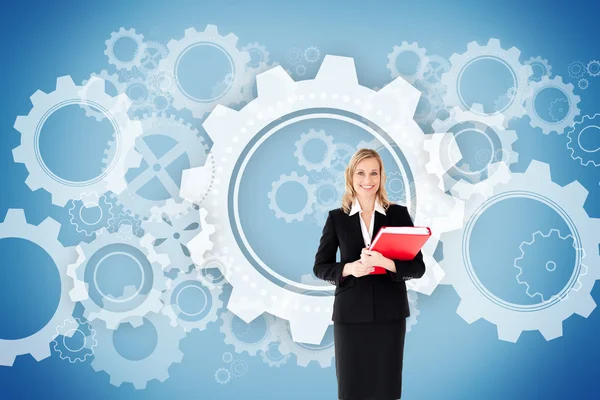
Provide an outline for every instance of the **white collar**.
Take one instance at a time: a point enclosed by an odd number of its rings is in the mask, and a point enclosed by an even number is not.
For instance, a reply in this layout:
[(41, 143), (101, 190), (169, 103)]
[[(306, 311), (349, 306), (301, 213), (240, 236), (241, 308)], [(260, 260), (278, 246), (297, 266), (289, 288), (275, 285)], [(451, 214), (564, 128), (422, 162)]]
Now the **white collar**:
[[(353, 202), (352, 207), (350, 211), (349, 216), (351, 216), (357, 212), (362, 213), (362, 209), (359, 202), (356, 196)], [(378, 197), (377, 197), (375, 201), (375, 205), (374, 210), (379, 212), (381, 214), (386, 215), (385, 211), (383, 207), (380, 203)]]

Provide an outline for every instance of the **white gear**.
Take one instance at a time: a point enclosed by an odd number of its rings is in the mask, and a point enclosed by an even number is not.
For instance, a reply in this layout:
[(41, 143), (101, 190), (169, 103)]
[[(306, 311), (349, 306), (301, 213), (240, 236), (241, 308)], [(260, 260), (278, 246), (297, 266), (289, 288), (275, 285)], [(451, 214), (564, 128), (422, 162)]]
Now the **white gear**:
[[(91, 192), (104, 193), (109, 190), (117, 194), (122, 192), (126, 185), (124, 177), (128, 168), (139, 167), (141, 160), (138, 153), (134, 151), (135, 138), (142, 133), (141, 124), (128, 118), (127, 111), (131, 103), (124, 93), (113, 98), (105, 93), (105, 81), (92, 76), (86, 86), (76, 86), (70, 76), (58, 77), (55, 91), (47, 94), (38, 90), (31, 98), (33, 107), (27, 116), (18, 116), (14, 126), (21, 134), (21, 144), (13, 150), (14, 162), (25, 164), (29, 174), (25, 182), (33, 191), (43, 188), (51, 194), (53, 204), (62, 207), (71, 199), (77, 199), (82, 192)], [(54, 175), (43, 163), (37, 155), (39, 151), (38, 137), (41, 128), (48, 117), (62, 107), (71, 104), (89, 102), (96, 108), (103, 110), (113, 125), (116, 136), (115, 140), (118, 151), (100, 176), (85, 182), (70, 182)]]
[[(316, 201), (316, 186), (308, 183), (308, 176), (299, 176), (295, 170), (289, 175), (282, 174), (279, 180), (271, 183), (271, 190), (268, 194), (269, 201), (269, 208), (275, 212), (275, 216), (279, 219), (284, 219), (288, 224), (295, 220), (299, 221), (303, 221), (304, 217), (310, 213), (314, 204)], [(281, 186), (282, 186), (289, 182), (296, 182), (304, 187), (307, 195), (306, 203), (302, 209), (295, 213), (285, 213), (277, 203), (277, 193)]]
[(227, 383), (231, 380), (231, 374), (229, 370), (225, 368), (221, 367), (216, 370), (216, 371), (214, 375), (216, 380), (219, 384), (223, 385)]
[[(275, 331), (275, 321), (274, 317), (265, 313), (260, 316), (265, 320), (264, 334), (254, 343), (248, 343), (243, 341), (236, 336), (236, 329), (233, 325), (234, 318), (236, 318), (235, 314), (228, 310), (224, 310), (220, 317), (222, 321), (220, 328), (220, 331), (225, 335), (224, 342), (227, 344), (234, 346), (235, 352), (239, 354), (246, 352), (251, 356), (256, 356), (258, 351), (267, 351), (269, 343), (276, 341), (277, 337)], [(251, 325), (247, 325), (246, 329), (251, 332)]]
[[(262, 357), (263, 361), (271, 367), (279, 367), (287, 362), (291, 357), (291, 353), (287, 354), (284, 354), (279, 351), (279, 342), (270, 342), (267, 351), (259, 351), (259, 353)], [(277, 347), (276, 351), (279, 352), (279, 355), (273, 355), (273, 348)]]
[[(163, 306), (160, 300), (161, 293), (166, 287), (166, 278), (162, 272), (169, 263), (168, 255), (158, 255), (154, 250), (152, 244), (155, 238), (148, 234), (134, 241), (125, 243), (114, 234), (107, 234), (99, 237), (91, 243), (82, 243), (76, 248), (79, 255), (77, 262), (68, 265), (66, 274), (73, 279), (74, 287), (70, 294), (72, 301), (80, 301), (84, 307), (84, 315), (87, 320), (92, 321), (99, 319), (104, 321), (108, 329), (114, 330), (122, 323), (129, 322), (134, 326), (141, 326), (144, 316), (150, 312), (159, 312)], [(124, 287), (123, 295), (116, 298), (110, 295), (106, 295), (99, 289), (96, 281), (88, 282), (86, 278), (95, 274), (87, 274), (88, 268), (96, 269), (97, 264), (91, 265), (94, 255), (116, 245), (120, 245), (142, 252), (151, 266), (151, 277), (144, 276), (148, 271), (142, 271), (142, 284), (137, 288), (133, 286)], [(91, 297), (89, 287), (98, 292), (102, 299), (100, 305)], [(151, 286), (147, 293), (141, 293), (141, 289), (147, 278), (151, 282)], [(120, 249), (117, 253), (124, 253)], [(112, 251), (107, 254), (116, 253)]]
[(143, 318), (152, 324), (156, 331), (157, 341), (155, 348), (146, 358), (139, 360), (131, 360), (122, 356), (115, 346), (114, 341), (115, 336), (113, 331), (101, 326), (95, 327), (98, 339), (98, 347), (91, 365), (96, 372), (105, 371), (110, 377), (110, 385), (119, 386), (124, 382), (130, 382), (138, 390), (145, 389), (148, 382), (154, 379), (164, 382), (169, 376), (168, 368), (174, 363), (180, 363), (184, 357), (179, 347), (180, 340), (186, 335), (181, 327), (173, 327), (169, 325), (169, 320), (160, 314), (150, 313)]
[[(569, 127), (573, 125), (576, 116), (580, 114), (580, 110), (578, 106), (580, 100), (580, 96), (574, 94), (574, 87), (571, 83), (565, 84), (560, 76), (556, 76), (553, 78), (543, 77), (541, 81), (529, 83), (534, 93), (526, 101), (527, 112), (530, 118), (530, 125), (533, 127), (539, 127), (545, 135), (553, 131), (560, 135)], [(559, 121), (548, 121), (540, 116), (535, 107), (535, 101), (538, 94), (547, 89), (552, 89), (561, 91), (567, 99), (568, 109), (566, 116)]]
[(516, 81), (514, 85), (517, 89), (511, 103), (503, 110), (496, 110), (505, 116), (504, 126), (508, 128), (508, 121), (513, 118), (517, 118), (525, 115), (525, 109), (522, 103), (529, 97), (531, 92), (528, 85), (528, 81), (533, 72), (531, 65), (522, 65), (519, 61), (520, 51), (515, 47), (505, 51), (501, 46), (499, 39), (491, 38), (485, 46), (481, 46), (475, 41), (469, 43), (467, 51), (462, 54), (455, 53), (449, 58), (452, 65), (450, 71), (442, 76), (441, 81), (447, 87), (447, 92), (443, 99), (448, 106), (458, 106), (465, 110), (471, 107), (463, 103), (461, 99), (460, 88), (457, 84), (466, 67), (477, 59), (490, 56), (494, 58), (501, 59), (511, 71), (515, 77)]
[[(250, 60), (249, 52), (237, 50), (237, 36), (231, 33), (226, 36), (219, 35), (216, 25), (207, 25), (205, 32), (198, 32), (193, 28), (186, 29), (184, 38), (178, 41), (172, 39), (167, 45), (170, 54), (159, 62), (159, 69), (172, 72), (175, 77), (175, 85), (171, 88), (174, 100), (173, 107), (178, 110), (185, 108), (191, 110), (194, 118), (202, 118), (204, 114), (211, 111), (218, 104), (234, 104), (242, 101), (242, 88), (247, 84), (248, 78), (246, 66)], [(229, 89), (218, 98), (207, 101), (199, 101), (189, 96), (181, 86), (176, 75), (175, 66), (190, 48), (204, 43), (214, 44), (224, 51), (233, 62), (232, 79)]]
[[(26, 337), (17, 339), (0, 339), (0, 366), (12, 366), (17, 355), (30, 354), (37, 362), (51, 356), (50, 343), (54, 338), (55, 330), (65, 319), (71, 318), (75, 305), (69, 297), (69, 290), (72, 286), (65, 274), (67, 265), (78, 257), (74, 247), (65, 247), (59, 242), (58, 237), (61, 224), (49, 217), (37, 226), (28, 224), (22, 209), (9, 209), (4, 220), (0, 225), (0, 239), (17, 238), (25, 240), (35, 244), (40, 247), (51, 257), (60, 278), (60, 296), (58, 304), (52, 316), (43, 327), (36, 332)], [(69, 338), (72, 333), (65, 333)], [(3, 268), (9, 268), (8, 264)]]
[[(414, 81), (423, 79), (424, 75), (428, 68), (429, 58), (426, 54), (426, 49), (418, 47), (418, 43), (414, 42), (409, 44), (407, 41), (403, 41), (400, 47), (395, 45), (392, 52), (388, 54), (388, 61), (387, 68), (391, 73), (391, 77), (394, 78), (401, 76), (408, 81)], [(398, 57), (405, 52), (413, 53), (418, 57), (418, 61), (415, 70), (414, 74), (401, 74), (397, 66)]]
[(303, 55), (303, 51), (300, 48), (294, 47), (287, 49), (285, 56), (287, 62), (292, 65), (295, 65), (299, 64), (302, 60)]
[[(233, 266), (233, 258), (214, 252), (210, 252), (205, 254), (199, 264), (197, 264), (198, 274), (198, 280), (202, 282), (204, 286), (209, 288), (222, 287), (224, 284), (229, 282), (230, 276)], [(214, 276), (207, 277), (206, 275), (213, 269), (219, 269), (221, 276), (213, 277)]]
[(600, 76), (600, 61), (596, 60), (591, 60), (587, 65), (586, 70), (588, 74), (592, 77), (595, 77)]
[(476, 218), (482, 214), (486, 205), (495, 204), (498, 197), (505, 199), (524, 197), (536, 199), (545, 205), (559, 210), (562, 215), (566, 214), (571, 226), (578, 228), (577, 236), (581, 239), (576, 245), (588, 250), (587, 273), (578, 275), (578, 267), (574, 269), (575, 278), (570, 282), (581, 282), (580, 290), (568, 292), (568, 299), (562, 293), (553, 301), (529, 306), (507, 302), (489, 293), (477, 278), (467, 256), (470, 231), (466, 230), (453, 232), (444, 236), (444, 258), (441, 263), (446, 273), (446, 283), (452, 284), (461, 299), (457, 312), (468, 324), (482, 318), (497, 326), (499, 339), (515, 343), (523, 331), (539, 330), (547, 341), (562, 335), (562, 321), (576, 313), (586, 318), (596, 306), (590, 293), (596, 280), (600, 278), (600, 257), (598, 253), (598, 233), (600, 229), (600, 219), (589, 219), (584, 207), (587, 195), (586, 190), (577, 180), (563, 187), (551, 180), (550, 169), (548, 164), (533, 160), (525, 173), (513, 173), (508, 184), (496, 187), (492, 199), (478, 199), (472, 203), (467, 220), (467, 227), (472, 227)]
[[(92, 73), (89, 77), (96, 77), (102, 79), (106, 81), (113, 85), (116, 90), (116, 94), (119, 95), (125, 91), (125, 84), (119, 81), (119, 74), (110, 74), (105, 70), (101, 70), (100, 73)], [(98, 121), (102, 121), (106, 116), (103, 111), (90, 107), (89, 103), (85, 102), (80, 105), (84, 109), (87, 116), (94, 118)], [(82, 86), (86, 89), (86, 86), (90, 79), (82, 81)], [(84, 89), (82, 96), (83, 100), (88, 98), (86, 91)]]
[[(436, 178), (425, 172), (424, 135), (412, 118), (419, 99), (419, 92), (402, 78), (397, 78), (378, 92), (359, 85), (353, 60), (345, 57), (326, 56), (314, 80), (293, 81), (280, 65), (258, 76), (258, 97), (239, 111), (218, 105), (202, 125), (215, 143), (211, 151), (220, 163), (220, 180), (215, 181), (214, 190), (209, 194), (208, 205), (210, 212), (217, 220), (216, 224), (219, 235), (214, 240), (215, 248), (234, 258), (233, 271), (230, 279), (233, 289), (227, 308), (248, 323), (266, 311), (270, 314), (289, 321), (294, 338), (302, 343), (319, 344), (331, 320), (333, 296), (308, 296), (287, 290), (263, 276), (245, 256), (238, 244), (231, 221), (238, 219), (229, 214), (238, 210), (229, 209), (231, 180), (235, 173), (235, 167), (249, 142), (269, 124), (291, 113), (318, 108), (335, 109), (366, 118), (385, 132), (401, 147), (403, 155), (414, 178), (414, 185), (419, 204), (410, 203), (409, 208), (415, 208), (415, 225), (425, 223), (437, 234), (462, 227), (463, 202), (443, 193), (437, 186)], [(437, 276), (426, 275), (430, 291), (435, 288)], [(255, 258), (256, 263), (262, 263), (263, 270), (269, 270), (262, 260)], [(428, 243), (437, 244), (436, 239)], [(188, 246), (193, 254), (194, 247)]]
[[(83, 233), (87, 236), (98, 235), (110, 226), (114, 218), (113, 210), (113, 205), (108, 201), (105, 195), (100, 196), (95, 192), (90, 193), (83, 193), (78, 200), (81, 204), (75, 204), (75, 200), (71, 200), (71, 207), (69, 208), (70, 220), (71, 224), (76, 227), (76, 232)], [(86, 208), (99, 208), (100, 217), (95, 221), (86, 221), (82, 215), (82, 211)]]
[(108, 231), (115, 234), (119, 239), (126, 240), (130, 240), (134, 237), (140, 235), (141, 225), (141, 221), (134, 215), (130, 212), (121, 212), (120, 214), (111, 220), (111, 223)]
[[(258, 44), (260, 43), (254, 42), (256, 43), (250, 43), (242, 48), (241, 50), (249, 53), (251, 59), (250, 60), (247, 66), (248, 67), (253, 69), (258, 67), (262, 64), (269, 64), (270, 60), (270, 54), (267, 50), (265, 46)], [(253, 62), (252, 58), (252, 54), (258, 54), (258, 62)]]
[[(58, 352), (61, 359), (68, 359), (70, 363), (83, 362), (90, 356), (94, 354), (94, 349), (97, 345), (96, 332), (87, 321), (83, 322), (78, 318), (73, 319), (66, 319), (61, 325), (56, 328), (56, 333), (53, 340), (53, 349)], [(80, 332), (78, 333), (84, 337), (83, 346), (78, 349), (71, 349), (65, 342), (65, 338), (75, 334), (75, 332)], [(89, 329), (89, 335), (87, 335), (81, 330), (80, 326), (85, 326), (88, 331)], [(55, 339), (60, 335), (64, 336), (61, 342)]]
[[(319, 170), (330, 167), (335, 154), (335, 147), (332, 136), (326, 134), (324, 130), (317, 131), (311, 128), (308, 132), (302, 133), (299, 140), (295, 142), (295, 149), (294, 154), (298, 161), (298, 164), (303, 167), (308, 171)], [(310, 140), (320, 140), (327, 146), (322, 160), (318, 162), (312, 162), (308, 161), (304, 154), (304, 148)]]
[(309, 46), (304, 50), (303, 55), (305, 60), (310, 63), (314, 63), (318, 61), (320, 58), (320, 52), (318, 48), (314, 46)]
[(568, 72), (569, 76), (575, 79), (578, 79), (584, 76), (587, 69), (586, 65), (580, 61), (574, 61), (568, 65)]
[[(572, 159), (580, 162), (582, 166), (588, 166), (590, 163), (596, 167), (600, 167), (600, 148), (590, 149), (586, 149), (582, 147), (581, 136), (585, 130), (589, 129), (588, 134), (596, 130), (595, 134), (598, 135), (600, 130), (600, 113), (596, 113), (592, 118), (588, 115), (583, 116), (581, 120), (576, 122), (573, 126), (567, 133), (568, 141), (566, 145), (571, 152), (571, 157)], [(593, 158), (595, 154), (595, 159)]]
[(538, 56), (536, 57), (532, 57), (527, 61), (524, 64), (532, 66), (532, 71), (534, 66), (538, 66), (542, 69), (542, 73), (539, 79), (534, 79), (532, 78), (529, 80), (538, 81), (544, 76), (551, 77), (552, 73), (551, 72), (552, 68), (547, 60)]
[[(143, 73), (147, 75), (152, 72), (158, 70), (158, 64), (160, 60), (165, 58), (168, 54), (168, 50), (165, 46), (158, 42), (154, 41), (147, 41), (144, 56), (140, 62), (139, 68)], [(153, 50), (153, 52), (147, 51), (149, 50)]]
[[(108, 58), (108, 62), (113, 65), (118, 69), (125, 70), (132, 70), (132, 68), (141, 66), (141, 62), (145, 54), (146, 44), (143, 40), (144, 38), (142, 34), (137, 34), (134, 28), (126, 30), (122, 26), (118, 32), (112, 32), (110, 38), (105, 41), (106, 48), (104, 53)], [(136, 43), (136, 48), (131, 60), (125, 61), (118, 59), (114, 52), (114, 47), (118, 39), (128, 38), (132, 40)]]

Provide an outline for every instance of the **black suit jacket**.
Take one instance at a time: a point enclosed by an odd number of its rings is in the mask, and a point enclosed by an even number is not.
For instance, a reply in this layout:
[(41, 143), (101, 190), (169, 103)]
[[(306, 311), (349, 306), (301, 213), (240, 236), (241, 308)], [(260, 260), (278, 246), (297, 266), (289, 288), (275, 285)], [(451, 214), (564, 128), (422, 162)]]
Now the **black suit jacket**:
[[(365, 247), (360, 224), (360, 212), (350, 216), (340, 208), (329, 211), (315, 259), (313, 271), (316, 277), (336, 285), (332, 319), (336, 322), (369, 322), (394, 320), (410, 316), (405, 280), (422, 277), (426, 270), (421, 252), (411, 261), (394, 260), (397, 273), (386, 270), (386, 274), (364, 276), (359, 278), (349, 275), (340, 282), (344, 265), (360, 259), (361, 251)], [(392, 203), (384, 215), (374, 211), (374, 222), (373, 239), (382, 226), (414, 226), (406, 207)], [(336, 258), (338, 245), (341, 253), (341, 261), (337, 263)]]

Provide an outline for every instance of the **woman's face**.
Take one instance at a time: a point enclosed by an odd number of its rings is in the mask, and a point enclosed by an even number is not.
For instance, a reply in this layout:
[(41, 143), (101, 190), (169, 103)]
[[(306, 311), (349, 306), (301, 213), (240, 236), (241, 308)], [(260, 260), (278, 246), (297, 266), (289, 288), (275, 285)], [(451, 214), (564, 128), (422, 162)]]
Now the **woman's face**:
[(373, 199), (377, 194), (380, 183), (380, 166), (377, 159), (372, 157), (364, 159), (358, 163), (353, 175), (353, 187), (358, 197), (365, 199)]

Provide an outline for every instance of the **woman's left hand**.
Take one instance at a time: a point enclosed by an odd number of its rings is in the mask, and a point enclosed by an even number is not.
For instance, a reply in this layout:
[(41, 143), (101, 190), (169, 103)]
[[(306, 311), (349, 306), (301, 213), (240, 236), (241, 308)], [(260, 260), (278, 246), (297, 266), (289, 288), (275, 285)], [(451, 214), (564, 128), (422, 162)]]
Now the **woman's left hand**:
[(369, 267), (376, 266), (382, 267), (387, 269), (386, 265), (387, 266), (390, 260), (377, 251), (369, 250), (367, 248), (363, 248), (361, 252), (361, 257), (360, 261), (365, 265)]

